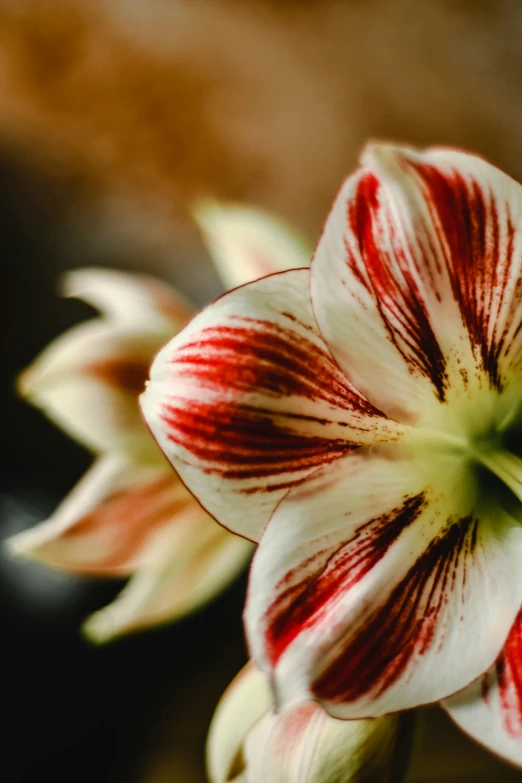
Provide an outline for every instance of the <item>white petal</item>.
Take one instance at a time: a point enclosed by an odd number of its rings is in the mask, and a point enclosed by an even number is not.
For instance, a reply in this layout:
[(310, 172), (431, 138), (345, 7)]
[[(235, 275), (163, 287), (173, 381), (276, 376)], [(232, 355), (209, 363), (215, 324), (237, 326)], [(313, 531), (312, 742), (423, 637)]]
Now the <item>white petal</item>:
[(244, 758), (242, 754), (243, 742), (248, 732), (254, 725), (271, 707), (271, 694), (266, 676), (253, 665), (247, 664), (233, 681), (223, 695), (216, 709), (210, 728), (207, 743), (207, 770), (211, 783), (236, 783), (243, 770)]
[(384, 412), (403, 421), (412, 421), (429, 412), (434, 403), (446, 401), (456, 394), (486, 388), (501, 391), (512, 373), (522, 367), (522, 309), (517, 292), (522, 284), (522, 187), (480, 158), (448, 150), (433, 150), (422, 154), (387, 146), (375, 146), (364, 154), (361, 169), (345, 182), (331, 212), (312, 264), (312, 299), (320, 330), (342, 368), (356, 387)]
[(338, 458), (358, 444), (398, 438), (401, 429), (384, 417), (357, 394), (337, 368), (317, 332), (310, 307), (307, 270), (297, 270), (266, 278), (231, 292), (203, 311), (158, 354), (151, 369), (151, 379), (141, 399), (142, 411), (159, 444), (190, 489), (219, 522), (246, 537), (256, 540), (281, 496), (313, 470)]
[(492, 668), (484, 675), (467, 688), (444, 702), (444, 706), (457, 724), (473, 738), (508, 761), (522, 768), (522, 609), (514, 624), (502, 653)]
[(175, 331), (179, 330), (191, 317), (192, 309), (177, 291), (163, 281), (149, 276), (102, 268), (85, 268), (68, 272), (62, 279), (62, 290), (64, 295), (81, 299), (101, 311), (103, 315), (122, 326), (145, 331), (160, 331), (166, 334), (166, 338)]
[(154, 454), (155, 448), (140, 415), (137, 398), (145, 383), (153, 356), (163, 343), (166, 335), (125, 329), (96, 319), (71, 329), (52, 342), (21, 376), (19, 382), (20, 392), (72, 437), (94, 451), (119, 450)]
[(356, 783), (389, 783), (400, 780), (408, 745), (408, 737), (400, 733), (401, 719), (395, 716), (387, 716), (376, 720), (342, 721), (330, 718), (317, 704), (308, 703), (279, 714), (272, 712), (266, 714), (250, 731), (245, 744), (245, 755), (248, 783)]
[(308, 266), (313, 251), (302, 238), (282, 221), (260, 211), (251, 208), (208, 201), (199, 204), (194, 211), (194, 216), (201, 229), (205, 241), (225, 286), (230, 289), (273, 273)]
[(409, 720), (392, 716), (370, 721), (340, 721), (330, 718), (317, 704), (308, 703), (278, 714), (273, 712), (267, 678), (251, 665), (247, 665), (233, 682), (219, 703), (210, 728), (207, 746), (207, 766), (211, 783), (319, 783), (363, 783), (373, 781), (389, 783), (400, 779), (408, 754), (411, 733)]
[(398, 446), (382, 452), (362, 449), (313, 474), (284, 498), (269, 522), (253, 561), (246, 611), (247, 633), (255, 662), (272, 675), (280, 704), (293, 704), (296, 700), (319, 699), (332, 715), (345, 718), (372, 717), (438, 700), (463, 687), (490, 666), (503, 644), (522, 600), (522, 525), (500, 509), (475, 508), (477, 488), (457, 459), (446, 454), (439, 463), (418, 464), (402, 458)]
[(91, 641), (98, 643), (106, 642), (120, 635), (177, 620), (198, 609), (221, 593), (244, 569), (252, 553), (252, 545), (224, 530), (192, 501), (171, 520), (170, 524), (156, 532), (142, 556), (143, 561), (124, 589), (113, 602), (88, 618), (83, 627), (84, 632)]
[[(6, 543), (12, 554), (25, 556), (60, 570), (97, 575), (127, 575), (147, 561), (151, 540), (165, 526), (176, 526), (176, 520), (186, 514), (187, 509), (199, 509), (193, 499), (174, 474), (165, 466), (136, 466), (119, 456), (111, 455), (99, 459), (48, 520), (9, 539)], [(209, 518), (209, 525), (219, 529)]]

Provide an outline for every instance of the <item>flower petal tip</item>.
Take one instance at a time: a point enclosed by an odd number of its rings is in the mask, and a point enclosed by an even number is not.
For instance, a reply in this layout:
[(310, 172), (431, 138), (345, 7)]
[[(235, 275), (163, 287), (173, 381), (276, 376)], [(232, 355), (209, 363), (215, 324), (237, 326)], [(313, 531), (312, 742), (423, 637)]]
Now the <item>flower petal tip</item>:
[(193, 219), (201, 230), (206, 231), (207, 229), (212, 227), (212, 221), (227, 211), (226, 207), (220, 204), (217, 200), (210, 198), (204, 198), (197, 201), (192, 205), (191, 212)]
[(13, 558), (21, 558), (38, 560), (38, 549), (41, 542), (37, 538), (33, 529), (23, 531), (8, 538), (3, 541), (3, 548), (6, 555)]
[(39, 375), (33, 366), (29, 366), (20, 373), (15, 380), (15, 392), (23, 399), (28, 400), (34, 396), (38, 385), (38, 379)]
[(113, 606), (96, 612), (89, 616), (83, 623), (81, 627), (81, 632), (85, 640), (94, 645), (102, 645), (110, 642), (114, 640), (122, 634), (122, 630), (114, 615)]
[(387, 168), (391, 165), (395, 166), (402, 159), (410, 158), (414, 153), (413, 149), (398, 145), (391, 142), (370, 142), (364, 148), (360, 158), (361, 166), (373, 169), (377, 167)]

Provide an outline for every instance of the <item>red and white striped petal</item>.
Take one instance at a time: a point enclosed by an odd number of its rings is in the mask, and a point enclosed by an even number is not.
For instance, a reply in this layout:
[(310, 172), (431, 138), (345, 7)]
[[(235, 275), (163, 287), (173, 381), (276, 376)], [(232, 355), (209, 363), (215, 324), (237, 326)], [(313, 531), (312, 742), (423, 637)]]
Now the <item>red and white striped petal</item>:
[(252, 553), (252, 545), (243, 539), (232, 535), (218, 525), (190, 497), (190, 502), (172, 516), (166, 525), (158, 529), (154, 527), (154, 516), (150, 520), (152, 526), (147, 546), (142, 552), (140, 565), (124, 589), (112, 603), (90, 616), (84, 624), (83, 631), (90, 640), (99, 643), (110, 641), (120, 635), (177, 620), (198, 609), (220, 594), (244, 569)]
[[(50, 519), (8, 540), (7, 545), (12, 553), (33, 559), (63, 571), (106, 576), (128, 575), (147, 561), (150, 544), (157, 531), (167, 526), (177, 527), (177, 521), (191, 509), (199, 510), (193, 499), (174, 474), (165, 467), (137, 467), (130, 464), (122, 457), (108, 456), (100, 459), (62, 503)], [(209, 526), (220, 528), (207, 517)]]
[(222, 280), (227, 288), (233, 288), (273, 273), (309, 266), (312, 250), (301, 237), (282, 221), (263, 212), (251, 208), (214, 202), (203, 202), (194, 209), (194, 216), (202, 232), (203, 237)]
[(403, 718), (388, 716), (377, 720), (359, 721), (340, 721), (329, 717), (317, 704), (307, 703), (281, 713), (275, 713), (272, 709), (270, 690), (266, 676), (250, 664), (244, 668), (227, 689), (217, 708), (210, 728), (207, 746), (207, 764), (210, 783), (352, 783), (400, 781), (409, 747), (409, 727)]
[(334, 355), (355, 386), (383, 411), (403, 421), (416, 420), (437, 401), (449, 401), (453, 394), (481, 388), (502, 390), (513, 371), (520, 372), (522, 361), (522, 306), (520, 302), (522, 243), (522, 186), (477, 157), (449, 150), (432, 150), (422, 154), (389, 146), (372, 146), (364, 154), (360, 170), (345, 182), (328, 219), (312, 264), (312, 300), (319, 327)]
[(221, 524), (256, 541), (278, 501), (293, 485), (300, 483), (312, 470), (336, 460), (359, 444), (397, 439), (401, 428), (385, 418), (353, 389), (336, 366), (318, 333), (310, 307), (307, 270), (296, 270), (269, 277), (227, 294), (202, 312), (158, 354), (151, 368), (151, 379), (141, 400), (143, 414), (159, 444), (190, 489)]
[(101, 268), (84, 268), (68, 272), (62, 279), (62, 291), (64, 295), (81, 299), (101, 311), (104, 316), (122, 326), (147, 331), (155, 331), (164, 332), (166, 340), (175, 331), (181, 329), (193, 314), (192, 309), (179, 293), (166, 283), (156, 278), (143, 275)]
[(95, 452), (101, 451), (144, 452), (152, 454), (157, 451), (143, 423), (139, 410), (137, 399), (145, 384), (152, 358), (165, 340), (165, 334), (124, 329), (98, 319), (73, 328), (52, 342), (19, 378), (19, 391), (72, 437)]
[(473, 738), (508, 761), (522, 767), (522, 609), (518, 615), (501, 654), (491, 669), (467, 688), (442, 704), (457, 724)]
[(502, 647), (522, 601), (522, 527), (501, 509), (476, 515), (473, 508), (476, 499), (473, 479), (450, 453), (431, 465), (401, 458), (398, 445), (382, 450), (362, 449), (317, 472), (288, 494), (277, 508), (266, 529), (253, 561), (245, 617), (252, 655), (257, 664), (272, 675), (279, 704), (292, 704), (297, 700), (318, 699), (333, 716), (344, 718), (373, 717), (441, 699), (465, 686), (489, 667)]

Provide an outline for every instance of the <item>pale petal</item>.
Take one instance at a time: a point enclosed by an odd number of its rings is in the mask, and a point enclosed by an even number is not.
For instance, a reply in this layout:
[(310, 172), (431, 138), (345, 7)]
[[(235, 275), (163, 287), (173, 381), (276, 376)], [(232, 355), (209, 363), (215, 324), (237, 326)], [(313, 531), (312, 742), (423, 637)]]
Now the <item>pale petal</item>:
[(207, 770), (211, 783), (238, 783), (243, 777), (245, 759), (243, 753), (243, 744), (245, 737), (258, 720), (270, 709), (272, 703), (270, 689), (266, 676), (251, 664), (247, 664), (232, 682), (223, 695), (216, 709), (209, 731), (206, 750)]
[(308, 703), (278, 714), (272, 710), (271, 696), (267, 677), (249, 663), (231, 684), (220, 701), (211, 724), (207, 744), (207, 766), (210, 783), (352, 783), (376, 782), (387, 783), (401, 780), (410, 747), (411, 725), (409, 718), (389, 716), (377, 720), (361, 721), (339, 721), (329, 717), (317, 704)]
[(408, 747), (408, 736), (400, 732), (401, 720), (393, 715), (374, 720), (354, 721), (342, 721), (331, 718), (316, 704), (309, 703), (279, 714), (268, 712), (251, 730), (245, 743), (246, 779), (249, 783), (343, 783), (387, 783), (401, 780)]
[(458, 725), (473, 738), (508, 761), (522, 767), (522, 609), (514, 624), (502, 653), (492, 668), (484, 675), (467, 688), (444, 702), (444, 706)]
[(328, 219), (312, 264), (312, 300), (319, 327), (334, 355), (355, 386), (383, 411), (406, 422), (417, 419), (437, 401), (446, 401), (454, 394), (486, 387), (496, 391), (503, 390), (513, 370), (519, 371), (522, 364), (522, 307), (520, 300), (522, 245), (522, 187), (480, 158), (448, 150), (434, 150), (421, 154), (388, 146), (370, 147), (362, 158), (362, 168), (345, 182)]
[(179, 330), (192, 317), (192, 309), (179, 293), (162, 280), (144, 275), (102, 268), (85, 268), (68, 272), (62, 279), (62, 290), (64, 295), (81, 299), (101, 311), (104, 316), (122, 326), (147, 331), (159, 331), (164, 333), (166, 340), (174, 332)]
[[(193, 499), (174, 474), (163, 466), (136, 467), (122, 457), (108, 456), (100, 459), (57, 509), (50, 519), (10, 539), (6, 543), (12, 554), (21, 555), (65, 571), (106, 576), (128, 575), (148, 561), (151, 542), (160, 530), (167, 526), (178, 527), (178, 519), (184, 518), (188, 510), (199, 510)], [(207, 517), (209, 527), (220, 529), (215, 523)], [(185, 537), (185, 527), (181, 525)]]
[(164, 335), (150, 332), (132, 331), (98, 320), (94, 320), (69, 330), (50, 344), (19, 378), (19, 391), (72, 437), (95, 452), (113, 450), (154, 453), (155, 448), (140, 415), (137, 399), (145, 384), (150, 364), (154, 355), (166, 339)]
[(491, 665), (503, 645), (522, 600), (522, 526), (499, 507), (489, 511), (481, 501), (478, 516), (473, 508), (481, 497), (471, 477), (450, 453), (423, 463), (401, 458), (398, 445), (383, 449), (361, 449), (309, 477), (280, 503), (267, 527), (253, 562), (246, 611), (246, 626), (254, 661), (272, 675), (279, 703), (292, 705), (296, 700), (319, 699), (332, 715), (346, 718), (371, 717), (437, 700), (463, 687)]
[(92, 615), (83, 626), (84, 633), (92, 641), (99, 643), (108, 641), (122, 634), (177, 620), (201, 607), (225, 589), (244, 569), (252, 553), (252, 545), (222, 529), (192, 500), (173, 516), (168, 525), (154, 532), (147, 549), (143, 551), (140, 567), (117, 598), (106, 607)]
[(141, 400), (143, 414), (159, 444), (190, 489), (221, 524), (256, 541), (276, 504), (286, 491), (315, 469), (338, 458), (358, 444), (398, 438), (399, 428), (361, 398), (338, 370), (317, 331), (310, 308), (307, 269), (268, 277), (225, 295), (199, 315), (157, 355), (151, 369), (151, 379)]
[(194, 211), (194, 216), (201, 229), (203, 236), (216, 267), (226, 287), (233, 288), (273, 273), (308, 266), (312, 255), (312, 249), (301, 237), (282, 221), (263, 212), (251, 208), (208, 201), (200, 203)]

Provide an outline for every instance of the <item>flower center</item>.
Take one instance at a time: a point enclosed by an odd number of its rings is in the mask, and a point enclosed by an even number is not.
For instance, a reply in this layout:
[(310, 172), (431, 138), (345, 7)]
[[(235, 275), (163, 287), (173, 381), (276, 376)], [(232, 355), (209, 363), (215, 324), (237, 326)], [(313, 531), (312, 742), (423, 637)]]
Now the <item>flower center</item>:
[(417, 428), (413, 441), (428, 458), (431, 462), (436, 455), (444, 460), (451, 455), (458, 458), (459, 462), (470, 469), (476, 480), (478, 493), (483, 498), (488, 498), (492, 495), (498, 500), (499, 491), (504, 497), (507, 493), (501, 487), (498, 480), (511, 491), (518, 501), (522, 501), (522, 423), (521, 406), (518, 402), (506, 411), (502, 411), (502, 406), (490, 407), (480, 407), (476, 409), (471, 405), (456, 418), (446, 416), (433, 419), (430, 423)]

